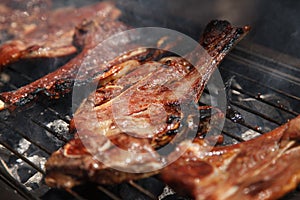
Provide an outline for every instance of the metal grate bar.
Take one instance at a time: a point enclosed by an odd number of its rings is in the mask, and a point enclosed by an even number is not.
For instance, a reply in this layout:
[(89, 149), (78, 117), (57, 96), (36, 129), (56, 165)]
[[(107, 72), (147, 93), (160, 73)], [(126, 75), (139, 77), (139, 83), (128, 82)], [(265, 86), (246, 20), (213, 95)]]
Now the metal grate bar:
[(6, 173), (5, 168), (4, 170), (1, 166), (0, 168), (0, 179), (2, 180), (15, 190), (18, 193), (23, 197), (28, 200), (37, 200), (40, 199), (34, 196), (19, 182)]
[(128, 182), (132, 187), (133, 187), (147, 196), (151, 199), (156, 200), (157, 198), (156, 196), (149, 191), (139, 185), (133, 181), (132, 180)]
[(34, 145), (49, 155), (53, 152), (48, 151), (46, 148), (45, 148), (33, 140), (23, 133), (17, 129), (4, 122), (0, 122), (1, 123), (13, 130), (18, 134)]
[(254, 84), (258, 85), (264, 88), (266, 88), (272, 91), (282, 95), (290, 98), (296, 100), (300, 101), (300, 97), (295, 96), (278, 89), (271, 87), (271, 86), (260, 83), (255, 80), (241, 74), (228, 69), (226, 67), (222, 67), (221, 66), (222, 70), (227, 71), (233, 75), (240, 77), (248, 81), (253, 83)]
[(68, 139), (62, 135), (57, 133), (48, 127), (46, 126), (42, 123), (32, 118), (30, 118), (30, 120), (42, 128), (46, 130), (52, 134), (57, 138), (62, 141), (66, 143), (67, 141), (68, 143)]
[[(243, 48), (239, 46), (236, 46), (234, 51), (231, 53), (235, 54), (236, 51), (238, 51), (255, 57), (273, 64), (278, 65), (287, 69), (295, 71), (300, 72), (300, 68), (298, 68), (294, 66), (284, 63), (278, 60), (276, 60), (270, 57), (270, 58), (266, 56), (262, 53), (257, 53), (253, 51), (249, 51), (248, 49)], [(262, 46), (256, 45), (255, 44), (256, 48), (262, 48)], [(262, 49), (261, 51), (263, 51)], [(278, 51), (277, 53), (279, 53)]]
[(261, 134), (264, 134), (264, 132), (260, 130), (256, 127), (254, 127), (249, 124), (245, 122), (239, 122), (241, 121), (237, 122), (235, 122), (245, 127), (247, 127), (247, 128), (252, 130)]
[[(36, 200), (40, 199), (34, 196), (25, 188), (23, 188), (24, 186), (18, 181), (17, 181), (9, 175), (7, 173), (7, 171), (6, 171), (0, 167), (0, 179), (2, 175), (3, 176), (6, 176), (6, 180), (7, 178), (9, 179), (8, 184), (10, 185), (17, 191), (25, 198), (29, 200), (34, 199), (38, 199)], [(0, 141), (1, 146), (2, 145), (8, 150), (19, 157), (27, 163), (32, 167), (44, 175), (45, 175), (45, 171), (44, 171), (29, 160), (25, 157), (20, 154), (11, 148), (6, 144)], [(83, 198), (75, 192), (71, 190), (66, 189), (66, 191), (72, 195), (75, 199), (80, 200), (86, 200)], [(12, 184), (13, 183), (15, 184)]]
[(13, 90), (17, 89), (18, 87), (10, 83), (5, 82), (1, 80), (0, 79), (0, 83), (4, 85), (7, 85)]
[(99, 186), (96, 187), (100, 190), (100, 191), (104, 193), (113, 200), (123, 200), (121, 198), (117, 197), (114, 193), (99, 185)]
[(278, 125), (281, 125), (282, 123), (267, 116), (262, 113), (261, 113), (243, 105), (234, 101), (229, 100), (230, 104), (240, 108), (248, 112), (256, 115), (262, 118), (274, 123)]
[[(261, 134), (265, 133), (264, 132), (260, 130), (256, 127), (252, 126), (249, 124), (245, 122), (240, 121), (236, 121), (238, 122), (234, 122), (248, 128), (249, 129), (253, 130)], [(247, 107), (245, 107), (253, 113), (257, 112), (253, 110), (252, 110)], [(232, 121), (230, 118), (226, 116), (227, 119), (231, 121)], [(204, 91), (204, 93), (207, 93), (207, 91)], [(234, 104), (233, 102), (232, 106)], [(239, 105), (236, 106), (239, 107)], [(241, 109), (243, 109), (242, 107)], [(245, 111), (247, 111), (246, 109)]]
[(8, 150), (17, 156), (32, 167), (36, 170), (44, 175), (45, 175), (45, 171), (36, 165), (24, 156), (11, 147), (9, 145), (2, 141), (0, 141), (0, 144), (6, 148)]
[(75, 199), (80, 200), (86, 200), (86, 199), (82, 197), (74, 191), (70, 189), (66, 188), (65, 190), (75, 198)]
[[(4, 85), (7, 85), (10, 89), (11, 90), (15, 90), (19, 88), (19, 87), (11, 83), (10, 84), (10, 80), (9, 82), (5, 82), (1, 80), (0, 79), (0, 83)], [(17, 72), (15, 72), (9, 67), (7, 68), (5, 69), (8, 70), (9, 70), (15, 73)], [(20, 74), (16, 74), (17, 78), (19, 75)], [(3, 92), (5, 91), (0, 91)], [(27, 78), (26, 79), (27, 81)]]
[[(29, 199), (39, 199), (31, 194), (25, 187), (23, 192), (23, 190), (20, 189), (24, 187), (23, 186), (20, 182), (17, 181), (9, 175), (7, 175), (6, 171), (4, 171), (0, 166), (1, 171), (0, 176), (4, 175), (7, 176), (8, 176), (9, 180), (8, 182), (10, 186), (13, 182), (14, 184), (12, 187), (16, 189), (19, 193), (23, 194), (24, 197), (24, 198)], [(0, 141), (1, 146), (2, 145), (8, 150), (19, 157), (27, 163), (32, 167), (44, 175), (45, 175), (45, 172), (40, 168), (33, 163), (25, 157), (20, 154), (13, 149), (8, 146), (7, 144)], [(7, 126), (13, 129), (14, 130), (23, 137), (30, 142), (45, 152), (49, 155), (53, 152), (50, 152), (45, 148), (35, 142), (31, 140), (25, 135), (18, 130), (17, 130), (10, 126), (4, 123)], [(85, 199), (79, 196), (76, 192), (69, 190), (65, 190), (69, 193), (76, 199), (80, 200), (84, 200)], [(25, 194), (22, 193), (24, 193), (25, 190)]]
[(13, 68), (9, 67), (8, 69), (7, 67), (7, 70), (15, 73), (28, 81), (31, 81), (29, 82), (33, 81), (33, 79), (27, 75)]
[(282, 72), (278, 70), (274, 69), (253, 61), (247, 59), (234, 54), (229, 54), (227, 57), (227, 58), (246, 65), (251, 68), (254, 68), (259, 71), (263, 73), (263, 74), (267, 74), (274, 77), (285, 80), (285, 81), (290, 82), (294, 84), (299, 85), (300, 83), (300, 78), (293, 76), (287, 73)]
[(226, 135), (232, 138), (237, 140), (239, 142), (244, 142), (245, 140), (239, 136), (228, 132), (223, 130), (222, 131), (221, 130), (222, 134)]
[(296, 112), (297, 111), (290, 110), (287, 108), (281, 105), (276, 104), (259, 97), (259, 95), (255, 95), (250, 92), (247, 91), (243, 89), (238, 88), (234, 86), (231, 86), (231, 89), (239, 92), (248, 96), (249, 97), (253, 98), (259, 101), (269, 105), (286, 112), (295, 116), (298, 116), (300, 113)]
[(60, 113), (49, 107), (48, 107), (45, 105), (41, 103), (38, 103), (41, 105), (47, 110), (51, 112), (61, 119), (67, 123), (70, 123), (71, 120), (60, 114)]

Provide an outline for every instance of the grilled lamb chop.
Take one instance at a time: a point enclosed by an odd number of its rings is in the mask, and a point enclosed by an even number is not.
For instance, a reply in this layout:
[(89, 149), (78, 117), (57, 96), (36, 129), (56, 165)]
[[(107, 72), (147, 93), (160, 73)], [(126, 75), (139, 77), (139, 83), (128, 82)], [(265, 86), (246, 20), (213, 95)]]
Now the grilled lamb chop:
[[(82, 49), (79, 54), (57, 70), (37, 80), (14, 91), (4, 92), (0, 94), (0, 110), (7, 108), (11, 110), (15, 109), (17, 107), (25, 105), (33, 101), (40, 96), (44, 95), (54, 99), (59, 98), (65, 94), (70, 92), (76, 79), (76, 80), (80, 79), (83, 83), (91, 81), (92, 77), (99, 76), (101, 77), (101, 72), (107, 71), (116, 64), (132, 59), (141, 60), (145, 60), (156, 57), (159, 50), (140, 48), (121, 56), (117, 57), (109, 62), (100, 66), (95, 67), (91, 63), (91, 70), (83, 75), (77, 76), (78, 71), (83, 61), (89, 54), (89, 50), (93, 48), (105, 39), (119, 32), (127, 30), (129, 27), (117, 20), (110, 20), (109, 16), (104, 21), (102, 17), (107, 17), (105, 13), (99, 12), (99, 17), (94, 17), (94, 19), (90, 21), (83, 21), (75, 30), (73, 42), (78, 48)], [(110, 10), (112, 9), (110, 4), (102, 3), (101, 6)], [(105, 74), (102, 78), (105, 78), (109, 73), (113, 73), (115, 69), (112, 69), (110, 72)], [(110, 12), (119, 12), (115, 8)]]
[[(212, 21), (206, 28), (200, 43), (206, 50), (209, 56), (203, 55), (195, 67), (183, 58), (175, 57), (165, 57), (158, 61), (150, 61), (143, 63), (133, 60), (120, 64), (124, 70), (121, 76), (101, 87), (92, 95), (85, 99), (74, 115), (73, 124), (77, 131), (74, 139), (67, 143), (64, 147), (53, 153), (46, 164), (47, 175), (46, 182), (49, 186), (68, 188), (89, 181), (105, 184), (111, 184), (133, 179), (139, 179), (157, 173), (164, 166), (159, 150), (174, 138), (175, 140), (186, 135), (198, 125), (198, 121), (193, 114), (187, 116), (180, 108), (185, 104), (191, 113), (195, 113), (195, 107), (208, 80), (213, 71), (236, 42), (249, 31), (249, 27), (239, 28), (232, 27), (227, 21)], [(103, 164), (102, 159), (108, 159), (110, 164)], [(127, 151), (121, 153), (116, 146)], [(144, 156), (135, 155), (142, 152)]]
[[(83, 50), (79, 54), (64, 65), (56, 70), (41, 78), (37, 80), (14, 91), (4, 92), (0, 94), (0, 98), (4, 103), (0, 110), (6, 108), (13, 109), (16, 107), (21, 106), (33, 101), (39, 96), (43, 94), (52, 98), (58, 98), (63, 95), (70, 92), (72, 88), (74, 82), (77, 75), (78, 70), (82, 62), (88, 54), (89, 49), (93, 48), (97, 44), (103, 40), (116, 33), (127, 29), (129, 28), (122, 23), (117, 21), (107, 21), (101, 24), (101, 17), (100, 21), (96, 20), (90, 21), (84, 21), (81, 26), (77, 28), (75, 41), (83, 46)], [(99, 66), (98, 71), (106, 70), (111, 66), (108, 63), (107, 65)], [(121, 62), (117, 59), (111, 62), (116, 63)], [(87, 74), (86, 77), (92, 77), (92, 74)]]
[[(94, 17), (93, 20), (88, 21), (84, 20), (81, 24), (76, 27), (73, 40), (73, 44), (79, 49), (81, 49), (80, 53), (64, 65), (53, 72), (37, 80), (14, 91), (4, 92), (0, 94), (0, 110), (5, 109), (13, 110), (18, 107), (31, 103), (39, 97), (43, 95), (53, 99), (57, 99), (71, 91), (75, 81), (81, 84), (85, 84), (98, 77), (101, 79), (114, 78), (112, 74), (116, 72), (117, 65), (128, 60), (147, 61), (159, 56), (162, 51), (158, 49), (138, 48), (138, 44), (127, 44), (132, 48), (136, 48), (135, 50), (119, 56), (104, 64), (100, 64), (96, 66), (90, 61), (90, 68), (84, 73), (78, 76), (78, 71), (84, 61), (90, 54), (90, 50), (107, 38), (115, 34), (130, 29), (124, 23), (107, 16), (101, 12), (98, 12), (99, 16)], [(110, 15), (115, 15), (117, 14), (111, 14), (119, 11), (115, 8), (112, 9), (110, 4), (102, 3), (101, 6), (111, 11)], [(166, 42), (158, 40), (159, 45), (164, 45)], [(166, 48), (171, 48), (173, 44), (169, 44)], [(106, 17), (104, 21), (102, 18)]]
[(188, 149), (180, 159), (163, 169), (160, 175), (163, 181), (175, 188), (176, 191), (187, 194), (196, 199), (233, 200), (247, 199), (251, 200), (260, 199), (278, 199), (288, 192), (296, 188), (300, 181), (300, 115), (296, 118), (291, 120), (287, 123), (272, 131), (249, 141), (230, 146), (216, 147), (209, 151), (205, 150), (210, 146), (205, 146), (202, 140), (194, 143), (182, 143), (182, 147), (187, 146)]
[(31, 5), (31, 7), (25, 6), (25, 10), (20, 4), (20, 2), (10, 1), (6, 1), (0, 4), (1, 25), (0, 26), (0, 56), (0, 70), (9, 64), (17, 61), (21, 59), (46, 58), (65, 57), (73, 55), (78, 52), (76, 45), (72, 44), (75, 27), (81, 24), (83, 20), (90, 20), (96, 18), (103, 23), (103, 21), (110, 21), (115, 19), (120, 15), (120, 11), (111, 4), (107, 2), (98, 3), (94, 5), (78, 8), (68, 7), (52, 10), (50, 10), (50, 1), (40, 0), (38, 6), (28, 1), (24, 1), (21, 5)]

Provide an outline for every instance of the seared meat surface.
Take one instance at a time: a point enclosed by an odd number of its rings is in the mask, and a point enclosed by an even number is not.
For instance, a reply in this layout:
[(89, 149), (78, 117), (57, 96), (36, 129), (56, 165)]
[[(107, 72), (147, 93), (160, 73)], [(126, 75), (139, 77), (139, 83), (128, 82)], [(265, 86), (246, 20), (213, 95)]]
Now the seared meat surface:
[[(160, 175), (163, 181), (173, 187), (176, 191), (185, 193), (198, 200), (203, 199), (225, 200), (256, 199), (278, 199), (288, 192), (296, 188), (300, 181), (300, 167), (299, 163), (300, 157), (300, 115), (280, 127), (270, 132), (249, 141), (231, 146), (217, 147), (210, 147), (203, 141), (197, 140), (192, 143), (184, 143), (180, 144), (187, 149), (183, 156), (170, 165), (163, 169)], [(179, 147), (178, 151), (182, 150)]]
[(0, 3), (0, 13), (1, 17), (0, 34), (0, 70), (7, 65), (22, 59), (45, 58), (51, 58), (69, 56), (78, 52), (76, 45), (72, 44), (75, 27), (81, 24), (85, 20), (91, 20), (97, 18), (99, 22), (110, 21), (115, 19), (120, 15), (120, 11), (111, 4), (107, 2), (98, 3), (94, 5), (78, 8), (68, 7), (51, 10), (51, 3), (49, 0), (29, 1), (20, 2), (14, 0), (10, 1), (5, 1)]
[[(4, 92), (0, 94), (0, 99), (5, 105), (0, 106), (0, 110), (6, 108), (13, 109), (31, 102), (41, 95), (45, 95), (51, 98), (58, 98), (71, 91), (75, 79), (79, 68), (82, 62), (88, 54), (88, 51), (103, 40), (114, 34), (128, 29), (128, 27), (114, 18), (116, 17), (108, 17), (108, 15), (116, 16), (120, 11), (111, 5), (104, 2), (87, 8), (85, 12), (79, 12), (83, 14), (86, 12), (95, 14), (94, 19), (87, 21), (83, 21), (74, 28), (76, 24), (69, 24), (74, 26), (70, 30), (74, 36), (73, 43), (80, 51), (80, 53), (64, 65), (53, 72), (37, 80), (14, 91)], [(99, 66), (98, 71), (106, 70), (112, 65), (108, 64), (107, 65)], [(83, 77), (81, 77), (83, 80), (93, 76), (92, 72)], [(124, 60), (117, 58), (112, 63), (117, 63)], [(99, 7), (100, 10), (96, 13), (94, 9)], [(79, 21), (79, 16), (76, 22)], [(59, 43), (52, 43), (55, 45)], [(71, 41), (72, 37), (70, 37)], [(87, 16), (80, 16), (83, 17)]]
[[(46, 165), (47, 172), (46, 181), (49, 186), (68, 188), (89, 181), (105, 184), (119, 183), (127, 180), (138, 179), (157, 173), (164, 165), (159, 150), (174, 138), (187, 135), (194, 127), (198, 127), (197, 120), (190, 120), (197, 115), (187, 115), (181, 109), (182, 104), (192, 113), (197, 113), (197, 104), (206, 83), (214, 70), (235, 43), (248, 32), (249, 27), (239, 28), (232, 27), (227, 21), (212, 21), (205, 30), (201, 42), (208, 56), (203, 55), (197, 62), (196, 66), (192, 66), (187, 60), (177, 57), (166, 57), (156, 61), (147, 61), (129, 60), (111, 68), (114, 72), (112, 81), (98, 88), (96, 92), (84, 100), (74, 115), (72, 126), (76, 132), (75, 138), (51, 156)], [(118, 151), (117, 147), (125, 149), (126, 153)], [(109, 163), (103, 164), (102, 159), (106, 159)], [(146, 153), (141, 156), (135, 156), (141, 152)], [(110, 77), (104, 74), (110, 71), (104, 73), (101, 77)], [(196, 49), (194, 53), (199, 53)]]
[[(117, 57), (107, 63), (102, 63), (95, 67), (95, 64), (89, 62), (90, 68), (84, 73), (78, 76), (78, 71), (84, 61), (89, 55), (90, 50), (106, 39), (115, 34), (129, 29), (129, 27), (115, 18), (120, 14), (119, 10), (108, 3), (103, 2), (95, 6), (85, 7), (89, 12), (94, 13), (92, 20), (84, 20), (74, 28), (75, 31), (72, 30), (73, 38), (72, 44), (78, 49), (79, 53), (72, 59), (58, 69), (35, 81), (16, 90), (12, 91), (4, 92), (0, 94), (0, 110), (8, 108), (7, 109), (13, 110), (18, 107), (26, 105), (33, 102), (41, 96), (45, 96), (51, 99), (56, 99), (70, 92), (74, 84), (75, 80), (80, 81), (84, 84), (91, 81), (98, 76), (102, 79), (107, 78), (107, 76), (112, 76), (108, 73), (114, 73), (115, 68), (108, 70), (113, 67), (113, 66), (131, 59), (146, 61), (159, 56), (160, 50), (140, 48), (136, 50)], [(109, 71), (110, 72), (104, 74), (101, 78), (101, 73)], [(137, 44), (132, 44), (132, 47), (138, 47)], [(84, 11), (78, 13), (84, 14)], [(98, 6), (100, 10), (98, 11)]]
[[(15, 109), (15, 107), (22, 106), (28, 103), (33, 101), (41, 95), (45, 95), (51, 98), (58, 98), (71, 91), (73, 85), (79, 68), (82, 62), (88, 54), (88, 50), (92, 48), (96, 41), (101, 41), (113, 34), (127, 29), (127, 27), (121, 23), (117, 21), (110, 21), (103, 24), (97, 25), (97, 21), (90, 21), (88, 22), (84, 22), (81, 27), (78, 28), (78, 32), (82, 32), (85, 36), (79, 38), (85, 42), (77, 42), (85, 44), (82, 51), (79, 54), (64, 65), (53, 72), (29, 84), (19, 88), (14, 91), (4, 92), (0, 94), (0, 98), (5, 104), (3, 108)], [(99, 71), (103, 70), (110, 66), (106, 65), (101, 68), (99, 67)], [(86, 75), (89, 77), (90, 73)]]

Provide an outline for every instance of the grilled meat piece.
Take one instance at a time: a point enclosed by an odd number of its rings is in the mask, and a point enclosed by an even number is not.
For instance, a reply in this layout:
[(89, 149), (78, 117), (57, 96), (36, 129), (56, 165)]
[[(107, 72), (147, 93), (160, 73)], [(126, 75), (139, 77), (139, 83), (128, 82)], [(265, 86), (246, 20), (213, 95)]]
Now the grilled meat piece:
[[(126, 63), (122, 63), (118, 73), (123, 70), (122, 75), (100, 88), (92, 95), (85, 99), (74, 115), (73, 125), (76, 129), (75, 138), (53, 154), (46, 163), (47, 176), (46, 183), (50, 186), (68, 188), (89, 181), (105, 184), (119, 183), (127, 180), (143, 178), (159, 172), (164, 165), (159, 150), (164, 147), (174, 136), (175, 140), (171, 143), (176, 143), (176, 137), (185, 136), (198, 125), (197, 119), (191, 120), (194, 116), (185, 114), (181, 108), (182, 104), (193, 113), (198, 112), (195, 107), (200, 97), (204, 87), (213, 71), (235, 43), (248, 32), (249, 27), (235, 28), (225, 21), (213, 21), (207, 26), (200, 44), (206, 49), (209, 56), (203, 55), (195, 67), (183, 58), (175, 57), (167, 57), (157, 61), (150, 61), (143, 63), (131, 60)], [(135, 156), (141, 152), (146, 153), (141, 156)], [(127, 150), (120, 152), (117, 147)], [(109, 163), (102, 164), (105, 158)]]
[(225, 200), (227, 199), (234, 200), (247, 199), (251, 200), (260, 199), (278, 199), (288, 192), (296, 188), (300, 181), (300, 116), (291, 120), (287, 123), (272, 131), (249, 141), (230, 146), (216, 147), (208, 151), (210, 147), (203, 145), (203, 141), (191, 143), (183, 143), (182, 147), (187, 145), (188, 149), (180, 159), (163, 169), (160, 175), (163, 181), (173, 187), (176, 191), (187, 194), (198, 200), (203, 199)]
[[(79, 68), (82, 62), (88, 54), (89, 49), (93, 48), (97, 44), (103, 40), (116, 33), (127, 29), (129, 28), (119, 21), (107, 21), (101, 24), (101, 17), (99, 20), (87, 21), (83, 22), (81, 26), (77, 28), (77, 31), (75, 41), (80, 44), (84, 45), (83, 50), (79, 54), (64, 65), (53, 72), (37, 80), (14, 91), (4, 92), (0, 94), (0, 98), (4, 103), (3, 107), (0, 110), (6, 108), (13, 109), (19, 106), (21, 106), (33, 101), (42, 94), (50, 97), (51, 98), (58, 98), (63, 95), (70, 92), (74, 83)], [(99, 66), (98, 71), (103, 71), (112, 66), (108, 63), (107, 65)], [(112, 61), (114, 64), (122, 61), (123, 60), (118, 58)], [(93, 76), (93, 74), (86, 74), (86, 79)]]
[[(101, 22), (114, 20), (120, 15), (120, 11), (111, 4), (107, 2), (98, 3), (94, 5), (78, 8), (68, 7), (51, 10), (48, 2), (40, 0), (42, 2), (32, 8), (25, 8), (23, 11), (19, 1), (8, 1), (0, 4), (1, 23), (0, 28), (0, 56), (0, 70), (7, 65), (21, 59), (46, 58), (64, 57), (72, 55), (78, 52), (78, 49), (72, 44), (75, 27), (81, 24), (83, 20), (90, 20), (96, 18)], [(29, 1), (24, 1), (23, 4), (32, 5)], [(17, 9), (11, 6), (17, 6)]]
[[(70, 92), (76, 79), (76, 80), (80, 79), (83, 84), (92, 80), (93, 77), (107, 78), (108, 73), (101, 77), (101, 72), (108, 71), (112, 66), (130, 59), (142, 60), (146, 60), (157, 56), (157, 52), (161, 52), (157, 50), (141, 48), (116, 58), (105, 64), (96, 67), (91, 63), (90, 70), (82, 76), (76, 76), (83, 60), (89, 55), (89, 50), (93, 48), (105, 39), (119, 32), (127, 30), (129, 27), (119, 21), (115, 20), (103, 19), (103, 17), (107, 17), (105, 13), (99, 12), (99, 17), (94, 17), (94, 19), (90, 21), (83, 21), (80, 25), (76, 27), (74, 35), (73, 44), (82, 49), (79, 54), (57, 70), (37, 80), (14, 91), (4, 92), (0, 94), (0, 110), (7, 108), (13, 110), (17, 107), (25, 105), (32, 102), (41, 95), (44, 95), (54, 99), (59, 98), (65, 94)], [(102, 3), (101, 6), (106, 6), (106, 3)], [(110, 3), (107, 7), (111, 8)], [(112, 73), (114, 69), (109, 72)]]
[[(129, 29), (130, 28), (123, 23), (108, 16), (102, 12), (98, 12), (99, 16), (94, 17), (93, 20), (89, 21), (84, 20), (81, 24), (76, 27), (73, 40), (73, 44), (80, 50), (79, 54), (57, 70), (37, 80), (14, 91), (4, 92), (0, 94), (0, 110), (8, 108), (7, 109), (13, 110), (18, 107), (31, 103), (42, 95), (46, 96), (53, 99), (56, 99), (70, 92), (76, 79), (78, 83), (85, 84), (94, 80), (93, 79), (98, 77), (102, 79), (106, 79), (110, 77), (109, 73), (115, 73), (115, 68), (109, 71), (109, 69), (118, 64), (129, 60), (134, 59), (138, 61), (143, 60), (145, 61), (153, 59), (158, 56), (161, 51), (156, 49), (137, 48), (136, 50), (129, 52), (124, 55), (119, 56), (105, 64), (104, 63), (96, 67), (91, 61), (88, 71), (78, 76), (78, 71), (82, 63), (90, 54), (90, 50), (107, 38), (115, 34)], [(101, 6), (107, 6), (109, 11), (111, 8), (111, 4), (102, 3)], [(129, 44), (132, 48), (137, 47), (137, 44)], [(110, 12), (112, 13), (119, 12), (115, 8)], [(102, 73), (107, 71), (110, 72), (104, 74)], [(104, 16), (106, 20), (102, 20)]]

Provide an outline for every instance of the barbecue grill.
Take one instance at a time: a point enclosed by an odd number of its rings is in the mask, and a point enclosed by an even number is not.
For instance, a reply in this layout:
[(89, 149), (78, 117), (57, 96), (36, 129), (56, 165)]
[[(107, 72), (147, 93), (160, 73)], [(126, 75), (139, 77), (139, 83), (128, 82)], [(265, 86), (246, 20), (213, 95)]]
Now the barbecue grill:
[[(255, 1), (250, 5), (237, 4), (233, 7), (233, 1), (214, 1), (205, 2), (193, 1), (167, 1), (163, 3), (157, 0), (145, 1), (136, 0), (124, 2), (116, 1), (117, 5), (123, 12), (122, 20), (133, 27), (150, 26), (158, 26), (170, 28), (183, 32), (196, 39), (204, 26), (211, 18), (224, 17), (233, 23), (249, 24), (254, 28), (248, 37), (232, 51), (221, 64), (219, 69), (223, 79), (226, 83), (229, 109), (228, 109), (224, 128), (222, 132), (224, 139), (223, 146), (244, 141), (269, 131), (300, 114), (300, 58), (298, 53), (300, 49), (300, 20), (300, 13), (296, 11), (300, 6), (299, 2), (291, 1), (265, 1), (261, 3)], [(146, 179), (121, 184), (113, 186), (103, 186), (90, 184), (78, 187), (71, 191), (64, 191), (47, 187), (43, 180), (44, 170), (43, 165), (52, 152), (59, 148), (72, 137), (68, 131), (68, 124), (72, 115), (71, 108), (71, 95), (67, 95), (63, 98), (49, 102), (45, 99), (41, 99), (33, 105), (24, 109), (11, 113), (4, 111), (0, 112), (0, 190), (2, 199), (94, 199), (144, 199), (189, 199), (189, 198), (177, 195), (174, 191), (154, 176)], [(45, 67), (41, 68), (31, 61), (25, 61), (11, 65), (0, 74), (0, 92), (15, 89), (40, 77), (51, 71), (66, 60), (53, 60), (49, 59), (42, 62)], [(78, 6), (94, 2), (90, 1), (72, 1), (54, 2), (54, 7), (59, 7), (74, 3)], [(286, 196), (282, 199), (291, 200), (300, 199), (300, 187)], [(205, 91), (200, 101), (201, 104), (207, 104), (208, 91)], [(188, 7), (185, 11), (177, 12), (183, 6)], [(215, 12), (217, 6), (219, 11), (223, 4), (223, 11)], [(213, 11), (209, 14), (204, 10), (208, 8)], [(154, 11), (160, 15), (153, 15)], [(196, 7), (199, 11), (195, 12)]]

